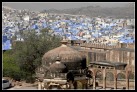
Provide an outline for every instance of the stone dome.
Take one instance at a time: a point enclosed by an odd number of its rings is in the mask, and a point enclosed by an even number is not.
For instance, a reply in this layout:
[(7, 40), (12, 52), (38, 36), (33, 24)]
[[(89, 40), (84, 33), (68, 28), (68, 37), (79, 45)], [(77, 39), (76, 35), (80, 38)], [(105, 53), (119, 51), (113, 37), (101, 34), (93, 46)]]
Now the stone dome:
[(58, 56), (59, 56), (61, 60), (60, 62), (64, 64), (65, 66), (66, 64), (67, 69), (70, 70), (74, 70), (79, 69), (83, 67), (82, 65), (85, 65), (86, 67), (86, 59), (85, 55), (84, 55), (80, 52), (74, 49), (69, 47), (65, 44), (67, 44), (67, 42), (68, 41), (65, 40), (61, 41), (62, 45), (61, 46), (47, 52), (47, 54), (46, 52), (42, 58), (42, 65), (46, 66), (47, 67), (48, 67), (55, 62), (56, 62), (57, 55)]
[(57, 57), (56, 62), (52, 64), (51, 64), (49, 68), (51, 72), (56, 72), (63, 73), (67, 72), (67, 70), (66, 66), (62, 63), (60, 61), (60, 57)]

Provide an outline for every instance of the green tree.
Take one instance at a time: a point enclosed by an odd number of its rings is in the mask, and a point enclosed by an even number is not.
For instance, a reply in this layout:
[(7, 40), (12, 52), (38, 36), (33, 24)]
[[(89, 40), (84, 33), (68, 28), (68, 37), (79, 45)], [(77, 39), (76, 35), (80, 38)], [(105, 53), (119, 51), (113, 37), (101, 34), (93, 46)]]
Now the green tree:
[(39, 66), (41, 65), (42, 57), (44, 54), (45, 53), (50, 50), (59, 46), (60, 46), (60, 44), (61, 38), (47, 34), (48, 28), (47, 31), (42, 32), (40, 35), (37, 35), (37, 34), (34, 30), (28, 31), (28, 34), (23, 34), (24, 41), (22, 42), (16, 42), (16, 44), (13, 48), (15, 57), (16, 57), (16, 60), (14, 61), (18, 62), (19, 66), (21, 70), (22, 71), (27, 72), (24, 74), (26, 74), (25, 76), (27, 80), (31, 80), (28, 82), (33, 82), (33, 80), (35, 76), (35, 69)]
[(16, 62), (15, 63), (15, 58), (13, 52), (15, 51), (11, 50), (7, 50), (9, 51), (5, 51), (3, 55), (3, 77), (10, 77), (14, 79), (19, 81), (20, 80), (23, 78), (23, 74), (24, 74), (20, 69), (20, 68)]

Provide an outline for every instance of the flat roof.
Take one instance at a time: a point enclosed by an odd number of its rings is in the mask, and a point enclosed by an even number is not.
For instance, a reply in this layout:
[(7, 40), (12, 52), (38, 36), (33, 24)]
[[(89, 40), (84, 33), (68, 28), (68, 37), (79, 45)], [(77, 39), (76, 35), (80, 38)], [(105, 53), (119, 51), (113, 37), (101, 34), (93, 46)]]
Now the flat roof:
[(90, 64), (100, 65), (109, 66), (114, 66), (112, 67), (121, 66), (126, 66), (128, 64), (124, 63), (114, 62), (110, 61), (112, 62), (108, 61), (93, 61), (95, 62), (90, 62)]

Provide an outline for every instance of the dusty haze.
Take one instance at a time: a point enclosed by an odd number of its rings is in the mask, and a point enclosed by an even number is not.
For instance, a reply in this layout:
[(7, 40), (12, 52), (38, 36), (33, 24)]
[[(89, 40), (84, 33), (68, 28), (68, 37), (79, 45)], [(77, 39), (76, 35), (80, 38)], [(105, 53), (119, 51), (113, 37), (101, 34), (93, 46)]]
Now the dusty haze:
[(44, 9), (60, 9), (58, 10), (62, 9), (61, 10), (63, 9), (76, 8), (88, 6), (94, 6), (98, 5), (102, 7), (123, 7), (127, 5), (128, 4), (134, 4), (134, 2), (111, 2), (113, 3), (109, 2), (25, 2), (27, 3), (23, 2), (16, 2), (12, 3), (14, 2), (9, 3), (11, 2), (6, 3), (8, 2), (4, 2), (1, 4), (17, 9), (27, 9), (35, 11), (40, 11)]

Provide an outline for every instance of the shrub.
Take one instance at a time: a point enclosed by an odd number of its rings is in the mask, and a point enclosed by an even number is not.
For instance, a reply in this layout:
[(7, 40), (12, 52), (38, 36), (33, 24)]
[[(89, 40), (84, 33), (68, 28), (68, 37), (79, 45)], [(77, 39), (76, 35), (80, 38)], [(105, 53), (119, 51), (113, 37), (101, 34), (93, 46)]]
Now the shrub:
[[(12, 76), (10, 72), (10, 76), (11, 76), (17, 79), (25, 79), (27, 83), (28, 82), (32, 82), (31, 83), (35, 81), (35, 76), (34, 76), (36, 71), (35, 71), (37, 67), (39, 67), (41, 65), (42, 57), (44, 54), (46, 52), (50, 50), (59, 46), (60, 46), (60, 40), (61, 40), (60, 38), (55, 36), (51, 36), (48, 32), (49, 29), (43, 29), (42, 31), (41, 29), (41, 34), (37, 35), (37, 33), (33, 30), (27, 32), (29, 33), (25, 34), (21, 33), (23, 34), (21, 34), (24, 39), (24, 41), (22, 42), (16, 42), (14, 46), (13, 47), (13, 52), (14, 50), (13, 54), (14, 58), (12, 59), (15, 59), (11, 61), (15, 62), (13, 64), (16, 64), (13, 66), (12, 64), (12, 69), (14, 70), (14, 72)], [(7, 66), (4, 66), (4, 68), (8, 66), (9, 67), (10, 65), (8, 64), (10, 63), (4, 62), (7, 63)], [(5, 60), (7, 58), (9, 59), (9, 57), (5, 56), (4, 55)], [(6, 61), (10, 61), (10, 60), (6, 60)]]
[(7, 50), (9, 51), (5, 51), (3, 54), (3, 77), (10, 77), (14, 79), (15, 80), (19, 81), (23, 78), (25, 73), (19, 69), (21, 68), (19, 67), (17, 62), (15, 62), (15, 58), (13, 54), (13, 50)]

